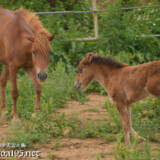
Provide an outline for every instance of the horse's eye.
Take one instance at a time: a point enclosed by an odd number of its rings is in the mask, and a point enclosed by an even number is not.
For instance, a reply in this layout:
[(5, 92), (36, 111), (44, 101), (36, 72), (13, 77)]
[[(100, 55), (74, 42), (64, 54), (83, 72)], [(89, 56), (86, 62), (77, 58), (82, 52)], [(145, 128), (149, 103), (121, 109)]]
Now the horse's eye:
[(81, 68), (78, 70), (81, 74), (82, 73), (82, 69)]
[(49, 51), (49, 55), (51, 55), (52, 51)]
[(36, 51), (33, 50), (32, 53), (34, 56), (36, 53)]

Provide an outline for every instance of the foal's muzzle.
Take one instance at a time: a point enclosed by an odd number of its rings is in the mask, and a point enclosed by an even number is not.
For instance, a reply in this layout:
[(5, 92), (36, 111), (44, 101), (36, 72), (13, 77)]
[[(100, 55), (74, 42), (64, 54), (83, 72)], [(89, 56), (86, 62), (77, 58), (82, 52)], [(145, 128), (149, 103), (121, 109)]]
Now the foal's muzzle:
[(81, 84), (82, 83), (78, 82), (74, 85), (75, 89), (80, 90), (81, 90)]
[(47, 73), (43, 73), (39, 72), (37, 75), (38, 79), (41, 81), (47, 80), (46, 79), (47, 77)]

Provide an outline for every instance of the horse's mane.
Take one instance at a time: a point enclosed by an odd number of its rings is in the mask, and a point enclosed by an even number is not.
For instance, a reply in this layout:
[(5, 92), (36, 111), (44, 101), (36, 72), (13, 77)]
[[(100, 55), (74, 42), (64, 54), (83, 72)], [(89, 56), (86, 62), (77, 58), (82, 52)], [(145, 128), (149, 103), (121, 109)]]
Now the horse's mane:
[(124, 66), (126, 64), (123, 64), (115, 60), (111, 57), (103, 57), (95, 55), (96, 56), (93, 56), (91, 61), (93, 62), (106, 64), (113, 68), (120, 68)]
[(48, 39), (51, 35), (43, 26), (37, 15), (36, 17), (36, 14), (22, 8), (19, 9), (15, 11), (14, 10), (14, 15), (16, 15), (23, 18), (23, 19), (29, 26), (32, 30), (35, 35), (35, 41), (34, 41), (36, 46), (42, 50), (42, 53), (47, 54), (48, 49), (46, 44), (48, 43)]

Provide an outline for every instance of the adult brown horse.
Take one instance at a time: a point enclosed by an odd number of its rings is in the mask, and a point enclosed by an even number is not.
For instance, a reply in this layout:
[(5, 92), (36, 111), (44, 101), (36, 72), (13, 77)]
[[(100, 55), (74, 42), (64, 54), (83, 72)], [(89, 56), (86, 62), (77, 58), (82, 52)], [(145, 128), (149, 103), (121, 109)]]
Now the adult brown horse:
[(2, 9), (1, 7), (0, 12), (0, 27), (1, 25), (0, 34), (0, 63), (3, 64), (3, 70), (1, 76), (1, 108), (2, 114), (4, 114), (5, 106), (5, 91), (7, 80), (8, 74), (10, 77), (12, 89), (11, 93), (13, 102), (13, 106), (12, 115), (13, 119), (17, 119), (17, 113), (16, 104), (18, 96), (17, 82), (16, 77), (17, 73), (20, 68), (24, 68), (29, 75), (34, 84), (36, 92), (36, 103), (33, 111), (40, 110), (40, 106), (41, 86), (39, 81), (43, 81), (48, 77), (46, 72), (50, 59), (49, 54), (51, 50), (50, 41), (54, 39), (54, 34), (53, 36), (44, 28), (36, 15), (22, 8), (13, 12), (8, 10)]
[[(110, 98), (116, 106), (117, 110), (119, 111), (122, 122), (123, 129), (125, 134), (125, 141), (128, 145), (130, 142), (130, 132), (136, 138), (137, 134), (132, 127), (131, 120), (131, 104), (151, 94), (155, 96), (160, 96), (160, 61), (155, 61), (134, 66), (129, 66), (125, 64), (120, 63), (116, 61), (111, 58), (105, 58), (92, 53), (87, 53), (85, 57), (81, 61), (78, 66), (78, 70), (77, 77), (75, 83), (75, 88), (78, 90), (85, 89), (92, 80), (95, 79), (104, 87), (108, 94)], [(138, 138), (142, 141), (146, 140), (139, 136)]]

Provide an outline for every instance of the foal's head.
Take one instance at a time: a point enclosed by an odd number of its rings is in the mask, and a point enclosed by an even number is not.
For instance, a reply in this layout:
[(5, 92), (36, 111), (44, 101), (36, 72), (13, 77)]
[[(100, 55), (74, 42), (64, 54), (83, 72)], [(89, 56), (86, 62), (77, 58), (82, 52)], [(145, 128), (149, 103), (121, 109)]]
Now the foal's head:
[(87, 53), (86, 55), (81, 61), (78, 66), (77, 76), (75, 82), (75, 87), (77, 90), (81, 90), (86, 88), (93, 79), (94, 79), (93, 68), (91, 68), (91, 64), (90, 66), (93, 56), (95, 55), (92, 53)]
[(38, 34), (34, 35), (36, 36), (29, 36), (26, 38), (32, 42), (32, 46), (31, 50), (32, 54), (32, 59), (34, 66), (36, 69), (37, 73), (37, 77), (40, 81), (44, 81), (47, 77), (47, 69), (50, 59), (51, 49), (50, 40), (51, 42), (54, 38), (54, 34), (53, 36), (48, 36), (42, 33)]

